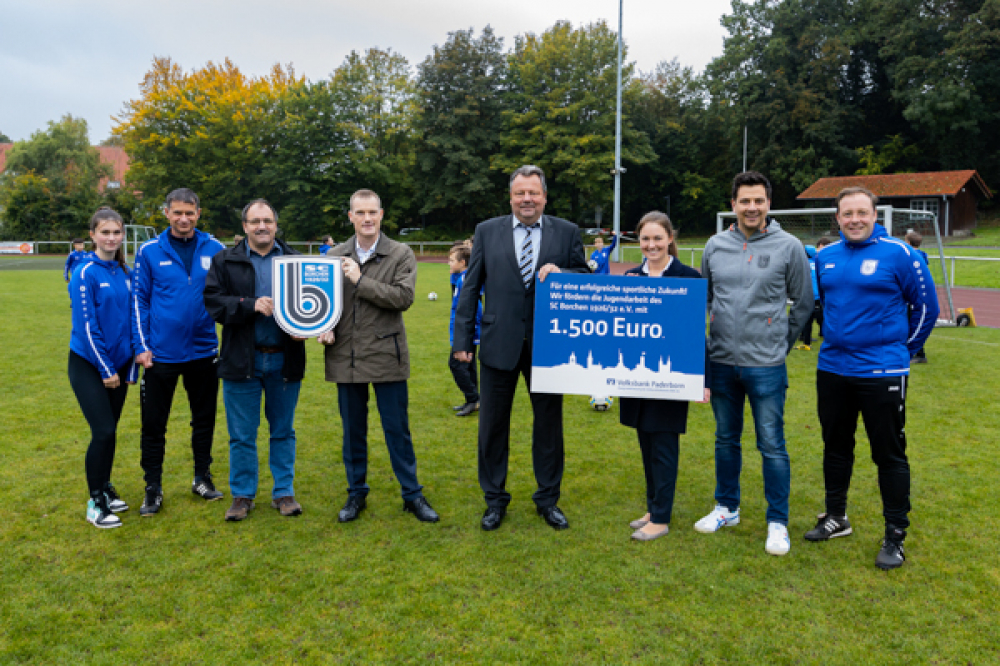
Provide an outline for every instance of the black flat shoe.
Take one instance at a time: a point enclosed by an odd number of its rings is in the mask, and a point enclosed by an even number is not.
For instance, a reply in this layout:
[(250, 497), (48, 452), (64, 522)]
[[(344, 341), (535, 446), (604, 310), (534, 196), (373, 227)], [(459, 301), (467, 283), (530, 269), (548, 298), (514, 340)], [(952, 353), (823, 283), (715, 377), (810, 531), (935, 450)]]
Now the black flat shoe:
[(548, 525), (558, 530), (567, 529), (569, 525), (567, 518), (559, 508), (555, 505), (548, 507), (538, 507), (537, 511), (544, 519)]
[(479, 403), (477, 402), (475, 403), (468, 403), (464, 405), (458, 410), (456, 412), (456, 416), (461, 417), (465, 417), (471, 415), (479, 410)]
[(485, 512), (482, 519), (481, 526), (484, 531), (493, 531), (500, 527), (505, 516), (505, 509), (493, 508), (488, 508)]
[(441, 519), (424, 497), (419, 497), (411, 501), (404, 501), (404, 511), (414, 514), (417, 519), (423, 522), (437, 522)]
[(366, 499), (362, 496), (350, 496), (338, 515), (338, 521), (342, 523), (349, 522), (355, 520), (366, 507)]

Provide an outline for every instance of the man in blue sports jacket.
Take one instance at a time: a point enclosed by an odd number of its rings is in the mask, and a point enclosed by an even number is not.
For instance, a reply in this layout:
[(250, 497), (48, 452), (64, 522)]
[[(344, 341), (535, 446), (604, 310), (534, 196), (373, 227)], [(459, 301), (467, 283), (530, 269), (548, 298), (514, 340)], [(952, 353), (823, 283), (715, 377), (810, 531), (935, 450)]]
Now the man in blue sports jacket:
[(216, 368), (218, 344), (215, 323), (206, 310), (203, 297), (206, 276), (213, 256), (225, 247), (222, 243), (210, 235), (195, 228), (200, 215), (199, 199), (191, 189), (183, 188), (172, 191), (166, 198), (163, 210), (171, 226), (156, 238), (143, 245), (136, 257), (134, 271), (135, 304), (132, 320), (133, 347), (136, 351), (136, 362), (144, 367), (140, 391), (142, 429), (141, 436), (141, 465), (145, 475), (146, 493), (140, 516), (152, 516), (162, 507), (162, 471), (167, 423), (178, 379), (182, 379), (190, 403), (194, 465), (193, 493), (209, 501), (221, 499), (223, 494), (215, 489), (210, 471), (218, 389)]
[(817, 372), (818, 409), (824, 441), (823, 467), (826, 491), (826, 511), (805, 538), (811, 541), (824, 541), (853, 533), (846, 514), (847, 497), (853, 466), (858, 413), (862, 416), (878, 474), (886, 531), (875, 565), (883, 569), (895, 569), (904, 563), (903, 543), (909, 523), (910, 471), (905, 449), (905, 404), (911, 356), (921, 349), (940, 313), (935, 288), (925, 262), (906, 244), (890, 237), (876, 219), (877, 197), (861, 186), (842, 189), (836, 199), (838, 223), (841, 229), (841, 241), (828, 246), (817, 258), (818, 286), (824, 309), (824, 341), (819, 356)]

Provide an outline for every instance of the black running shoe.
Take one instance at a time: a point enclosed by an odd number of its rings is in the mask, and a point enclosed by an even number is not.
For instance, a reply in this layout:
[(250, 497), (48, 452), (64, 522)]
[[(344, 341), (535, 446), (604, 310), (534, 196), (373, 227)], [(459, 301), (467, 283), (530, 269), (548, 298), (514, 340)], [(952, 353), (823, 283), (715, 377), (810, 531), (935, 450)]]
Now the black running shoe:
[(128, 504), (122, 500), (113, 485), (110, 482), (105, 485), (103, 492), (107, 498), (110, 511), (114, 513), (121, 513), (129, 510)]
[(852, 528), (846, 516), (840, 518), (824, 513), (818, 516), (817, 526), (805, 534), (805, 539), (813, 542), (823, 541), (838, 537), (848, 536), (853, 532)]
[(151, 485), (146, 487), (144, 500), (140, 510), (140, 516), (150, 516), (159, 512), (163, 503), (163, 496), (161, 487), (158, 485)]
[(897, 528), (888, 528), (879, 553), (876, 560), (876, 566), (881, 569), (888, 570), (901, 567), (905, 561), (903, 542), (906, 536), (906, 532)]
[(214, 501), (223, 498), (224, 494), (216, 489), (214, 485), (210, 473), (194, 480), (192, 486), (192, 493), (197, 495), (208, 501)]

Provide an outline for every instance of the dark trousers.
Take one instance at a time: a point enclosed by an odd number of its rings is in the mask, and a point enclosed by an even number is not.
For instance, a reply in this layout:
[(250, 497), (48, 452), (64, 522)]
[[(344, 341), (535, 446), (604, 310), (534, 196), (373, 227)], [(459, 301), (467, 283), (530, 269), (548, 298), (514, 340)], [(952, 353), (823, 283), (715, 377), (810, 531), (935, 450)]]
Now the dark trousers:
[[(481, 408), (479, 418), (478, 461), (479, 480), (488, 506), (494, 508), (506, 508), (512, 497), (505, 489), (508, 466), (511, 410), (519, 376), (523, 376), (529, 388), (531, 379), (531, 344), (525, 340), (516, 369), (508, 371), (493, 368), (485, 364), (481, 364)], [(563, 395), (529, 393), (533, 412), (532, 455), (535, 478), (538, 488), (532, 497), (539, 508), (551, 507), (558, 502), (564, 466), (564, 450), (562, 412)]]
[(110, 481), (116, 447), (116, 430), (127, 394), (126, 376), (128, 368), (118, 369), (120, 381), (118, 388), (110, 389), (104, 386), (100, 373), (89, 361), (71, 351), (69, 355), (68, 370), (69, 380), (85, 418), (91, 430), (91, 440), (86, 454), (85, 465), (88, 486), (91, 496), (101, 491)]
[(855, 434), (859, 412), (863, 420), (870, 444), (872, 459), (878, 467), (878, 478), (886, 525), (906, 529), (909, 525), (910, 470), (905, 450), (905, 398), (908, 382), (907, 376), (869, 378), (849, 377), (818, 370), (817, 375), (818, 408), (824, 442), (823, 466), (826, 491), (826, 512), (836, 516), (846, 515), (847, 500), (854, 460)]
[(190, 407), (192, 432), (191, 443), (194, 462), (194, 476), (199, 477), (209, 474), (212, 461), (211, 453), (216, 417), (218, 389), (219, 384), (216, 370), (217, 358), (213, 356), (182, 363), (155, 363), (149, 368), (144, 370), (140, 388), (142, 430), (141, 439), (141, 465), (147, 485), (161, 485), (167, 426), (178, 378), (182, 379)]
[(807, 320), (800, 337), (801, 342), (809, 347), (812, 343), (812, 326), (814, 321), (818, 323), (819, 327), (818, 335), (822, 337), (823, 312), (821, 300), (816, 299), (814, 309)]
[[(408, 423), (408, 389), (406, 381), (371, 383), (374, 388), (377, 406), (393, 470), (400, 485), (403, 499), (410, 501), (422, 496), (422, 487), (418, 482), (414, 449)], [(369, 383), (337, 383), (338, 401), (343, 427), (343, 455), (350, 496), (366, 496), (370, 489), (366, 481), (368, 461), (368, 448), (367, 444)]]
[(651, 515), (650, 521), (657, 524), (667, 524), (671, 520), (678, 470), (679, 448), (679, 434), (675, 432), (650, 432), (639, 429), (637, 433), (641, 451), (646, 483), (647, 510)]
[(478, 403), (480, 398), (478, 388), (478, 383), (476, 367), (476, 348), (472, 348), (472, 360), (468, 363), (462, 362), (457, 360), (452, 353), (449, 353), (449, 367), (451, 371), (455, 382), (458, 387), (464, 394), (466, 403)]

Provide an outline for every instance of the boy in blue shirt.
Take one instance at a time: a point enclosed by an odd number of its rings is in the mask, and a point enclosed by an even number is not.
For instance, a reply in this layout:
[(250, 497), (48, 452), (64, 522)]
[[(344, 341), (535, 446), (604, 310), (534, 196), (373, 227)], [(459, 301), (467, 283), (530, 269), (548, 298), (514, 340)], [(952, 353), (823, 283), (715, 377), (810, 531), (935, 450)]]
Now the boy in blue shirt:
[(68, 284), (72, 276), (73, 271), (77, 265), (84, 261), (90, 253), (86, 252), (85, 247), (85, 240), (76, 237), (72, 242), (73, 249), (68, 256), (64, 268), (64, 279)]
[(612, 233), (610, 245), (605, 248), (603, 238), (598, 236), (594, 241), (595, 249), (592, 253), (588, 265), (594, 274), (610, 274), (610, 255), (617, 245), (618, 237), (617, 233)]
[[(476, 351), (474, 347), (471, 362), (460, 362), (449, 352), (449, 366), (458, 387), (465, 395), (465, 404), (453, 408), (459, 417), (468, 416), (479, 410), (479, 397), (476, 367)], [(452, 286), (452, 303), (449, 328), (449, 351), (454, 344), (454, 325), (456, 309), (464, 283), (471, 252), (465, 244), (453, 246), (450, 252), (448, 261)], [(478, 345), (480, 341), (481, 306), (477, 306), (476, 321), (473, 344)]]

